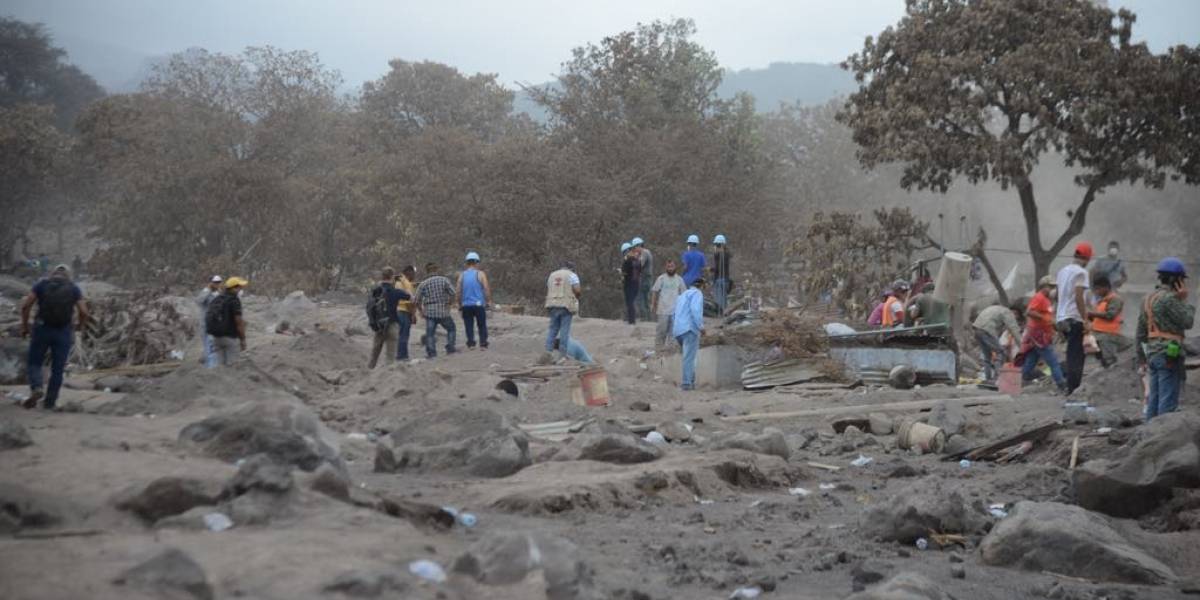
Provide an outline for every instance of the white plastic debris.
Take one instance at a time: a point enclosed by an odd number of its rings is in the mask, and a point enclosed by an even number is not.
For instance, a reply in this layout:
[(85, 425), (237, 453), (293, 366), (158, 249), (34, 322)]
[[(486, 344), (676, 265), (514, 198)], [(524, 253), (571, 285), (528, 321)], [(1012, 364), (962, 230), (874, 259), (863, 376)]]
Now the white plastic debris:
[(967, 468), (971, 467), (972, 464), (970, 460), (966, 459), (961, 459), (958, 465), (962, 468)]
[(218, 532), (229, 529), (234, 526), (232, 520), (226, 514), (219, 512), (215, 512), (206, 514), (203, 519), (206, 527), (211, 531)]
[(924, 538), (920, 538), (915, 542), (915, 546), (920, 550), (927, 550), (929, 545), (928, 541)]
[(425, 580), (437, 583), (442, 583), (446, 581), (447, 577), (445, 572), (441, 566), (435, 562), (428, 560), (422, 559), (409, 563), (409, 572)]
[(667, 445), (667, 441), (663, 435), (657, 431), (651, 431), (644, 437), (645, 441), (655, 445)]
[(749, 599), (758, 598), (762, 593), (762, 589), (757, 586), (752, 586), (750, 587), (742, 587), (735, 590), (733, 592), (729, 597), (731, 599)]
[(182, 360), (184, 357), (184, 352), (180, 350), (172, 350), (169, 354), (170, 358), (174, 360)]
[(811, 491), (801, 487), (795, 487), (788, 490), (790, 495), (796, 496), (805, 497), (811, 494)]
[(753, 508), (758, 506), (762, 504), (764, 500), (760, 499), (755, 500), (749, 504), (749, 507)]
[(1006, 518), (1008, 514), (1004, 504), (1000, 503), (997, 503), (989, 505), (989, 512), (993, 517), (1000, 518)]
[(1095, 430), (1095, 432), (1099, 434), (1107, 434), (1112, 432), (1112, 428), (1110, 427), (1101, 427)]
[(347, 439), (356, 440), (368, 440), (368, 435), (364, 433), (357, 432), (353, 432), (346, 435)]
[(831, 336), (844, 335), (850, 335), (857, 333), (855, 329), (843, 323), (829, 323), (825, 325), (826, 334)]
[(708, 499), (702, 499), (698, 496), (693, 495), (695, 503), (702, 505), (709, 505), (714, 504), (714, 500)]
[(472, 513), (463, 512), (459, 515), (457, 520), (459, 524), (467, 528), (472, 528), (477, 524), (478, 520), (476, 516)]
[(862, 467), (867, 465), (873, 462), (873, 458), (861, 454), (849, 464), (853, 466), (858, 467)]
[(829, 483), (822, 483), (818, 485), (820, 490), (827, 491), (836, 489), (836, 485)]

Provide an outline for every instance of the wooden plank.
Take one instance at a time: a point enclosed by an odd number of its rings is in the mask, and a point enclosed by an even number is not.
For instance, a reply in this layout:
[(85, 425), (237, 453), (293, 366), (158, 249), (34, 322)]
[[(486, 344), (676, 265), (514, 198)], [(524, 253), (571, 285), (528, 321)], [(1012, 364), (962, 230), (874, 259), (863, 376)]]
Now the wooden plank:
[(183, 363), (180, 361), (173, 361), (169, 362), (123, 366), (106, 369), (79, 372), (74, 374), (76, 377), (97, 378), (110, 375), (151, 375), (168, 373), (178, 368)]
[(724, 421), (753, 421), (763, 419), (779, 419), (854, 414), (863, 414), (876, 411), (914, 411), (930, 409), (941, 402), (958, 404), (963, 407), (980, 406), (988, 405), (999, 402), (1012, 401), (1013, 397), (1006, 395), (989, 395), (972, 397), (894, 402), (888, 403), (830, 407), (824, 408), (772, 413), (752, 413), (747, 415), (724, 417)]
[(1080, 441), (1080, 436), (1076, 435), (1073, 441), (1069, 464), (1069, 470), (1073, 470), (1076, 466), (1078, 457)]
[(806, 464), (811, 467), (825, 470), (831, 472), (837, 472), (841, 470), (841, 467), (837, 466), (831, 465), (815, 462), (807, 462)]
[(981, 457), (989, 456), (997, 452), (1028, 441), (1030, 442), (1041, 439), (1062, 425), (1055, 421), (1040, 426), (1011, 436), (990, 444), (982, 446), (960, 453), (943, 457), (944, 461), (958, 460), (966, 456), (971, 460), (977, 460)]

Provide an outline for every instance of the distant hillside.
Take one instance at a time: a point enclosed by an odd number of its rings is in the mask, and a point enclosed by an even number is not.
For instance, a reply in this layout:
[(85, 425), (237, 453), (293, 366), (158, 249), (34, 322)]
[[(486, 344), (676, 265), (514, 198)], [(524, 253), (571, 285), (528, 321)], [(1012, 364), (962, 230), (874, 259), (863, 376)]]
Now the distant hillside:
[[(769, 112), (777, 109), (780, 103), (797, 101), (806, 105), (822, 104), (834, 98), (848, 94), (857, 88), (853, 76), (836, 65), (805, 63), (776, 62), (763, 69), (727, 70), (722, 83), (717, 91), (721, 98), (730, 98), (740, 92), (747, 92), (755, 98), (756, 109), (760, 112)], [(522, 92), (518, 90), (514, 103), (514, 113), (527, 112), (534, 120), (543, 121), (547, 118), (545, 111)]]
[(757, 111), (762, 112), (776, 110), (781, 102), (797, 102), (808, 105), (822, 104), (836, 97), (848, 94), (857, 88), (853, 76), (836, 65), (807, 63), (776, 62), (763, 69), (745, 69), (738, 71), (727, 71), (718, 92), (721, 97), (728, 98), (739, 92), (748, 92), (755, 98)]

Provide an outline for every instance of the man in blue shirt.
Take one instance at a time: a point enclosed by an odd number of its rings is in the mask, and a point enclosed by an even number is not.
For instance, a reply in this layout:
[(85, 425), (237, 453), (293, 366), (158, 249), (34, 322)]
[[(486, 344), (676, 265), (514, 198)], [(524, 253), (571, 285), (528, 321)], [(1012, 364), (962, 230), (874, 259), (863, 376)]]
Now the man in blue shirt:
[[(72, 318), (77, 312), (79, 329), (85, 327), (88, 319), (88, 314), (81, 290), (71, 281), (69, 268), (63, 263), (54, 268), (49, 277), (38, 282), (23, 301), (20, 310), (20, 333), (22, 337), (32, 337), (27, 359), (28, 377), (32, 395), (21, 404), (25, 409), (33, 408), (44, 397), (44, 409), (54, 410), (62, 384), (65, 370), (73, 342)], [(44, 395), (42, 391), (42, 364), (47, 352), (51, 353), (51, 375)], [(38, 306), (36, 322), (31, 331), (29, 323), (34, 303)]]
[(488, 335), (486, 309), (491, 303), (491, 289), (486, 273), (477, 267), (481, 257), (474, 251), (467, 253), (466, 260), (466, 270), (459, 275), (457, 283), (457, 292), (460, 299), (462, 317), (466, 334), (466, 344), (469, 350), (476, 346), (474, 324), (477, 324), (480, 349), (488, 349)]
[(706, 281), (702, 277), (695, 280), (689, 288), (676, 301), (673, 319), (673, 335), (682, 347), (682, 372), (681, 389), (686, 391), (695, 389), (695, 370), (700, 339), (704, 329), (703, 311), (704, 305), (703, 291)]
[(685, 285), (690, 286), (697, 279), (703, 276), (706, 258), (703, 252), (698, 249), (700, 240), (698, 235), (694, 234), (688, 237), (687, 242), (687, 250), (683, 253), (681, 258), (683, 269), (682, 275)]

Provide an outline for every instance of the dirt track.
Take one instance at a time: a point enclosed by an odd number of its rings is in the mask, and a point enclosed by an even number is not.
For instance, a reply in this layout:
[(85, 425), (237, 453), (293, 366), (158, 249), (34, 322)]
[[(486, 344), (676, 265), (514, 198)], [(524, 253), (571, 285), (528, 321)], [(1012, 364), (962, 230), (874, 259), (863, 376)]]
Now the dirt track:
[[(443, 585), (426, 584), (407, 571), (411, 560), (432, 559), (447, 569), (473, 543), (495, 532), (523, 532), (561, 537), (573, 542), (592, 579), (590, 591), (599, 598), (727, 598), (739, 586), (762, 585), (766, 598), (840, 598), (852, 593), (854, 568), (866, 559), (885, 574), (919, 571), (956, 599), (1038, 598), (1057, 588), (1065, 597), (1182, 598), (1179, 584), (1153, 587), (1089, 583), (1059, 576), (980, 565), (977, 535), (967, 535), (966, 548), (920, 550), (910, 544), (884, 542), (862, 533), (873, 509), (892, 502), (891, 495), (912, 485), (954, 491), (982, 511), (990, 504), (1032, 500), (1072, 501), (1068, 465), (1071, 441), (1094, 426), (1068, 426), (1037, 445), (1025, 461), (1003, 465), (978, 462), (968, 467), (896, 449), (896, 435), (836, 436), (827, 420), (817, 418), (730, 422), (714, 414), (724, 404), (755, 413), (989, 394), (938, 386), (910, 391), (864, 389), (798, 393), (794, 390), (679, 392), (640, 360), (653, 344), (653, 327), (590, 319), (577, 320), (573, 332), (608, 370), (613, 406), (591, 409), (571, 404), (568, 377), (519, 384), (519, 398), (494, 393), (497, 369), (531, 365), (541, 352), (544, 318), (495, 314), (491, 320), (492, 348), (365, 371), (370, 336), (345, 334), (348, 326), (362, 327), (358, 306), (343, 305), (290, 307), (248, 300), (251, 350), (239, 368), (208, 372), (195, 365), (196, 344), (179, 370), (161, 378), (136, 382), (140, 392), (93, 392), (83, 377), (74, 377), (62, 400), (83, 412), (54, 414), (0, 405), (0, 417), (25, 425), (34, 445), (0, 453), (0, 486), (10, 498), (12, 483), (25, 487), (59, 521), (0, 538), (0, 598), (133, 598), (159, 595), (111, 580), (166, 547), (181, 548), (201, 566), (217, 597), (277, 598), (341, 597), (323, 589), (342, 573), (355, 569), (387, 573), (399, 582), (381, 597), (422, 598), (545, 598), (536, 576), (508, 586), (485, 586), (456, 575)], [(265, 525), (238, 525), (224, 532), (154, 527), (113, 505), (118, 492), (169, 475), (223, 483), (238, 467), (187, 449), (178, 440), (181, 428), (246, 401), (304, 404), (321, 418), (345, 463), (356, 494), (377, 494), (470, 511), (479, 517), (474, 528), (438, 529), (316, 493), (298, 471), (298, 494)], [(550, 459), (564, 442), (530, 439), (532, 465), (501, 479), (435, 472), (376, 473), (373, 437), (445, 409), (487, 408), (518, 424), (605, 417), (652, 425), (672, 420), (693, 425), (692, 441), (671, 444), (659, 460), (635, 464)], [(964, 410), (964, 434), (975, 446), (1063, 416), (1062, 399), (1033, 391), (1012, 400)], [(1130, 521), (1127, 526), (1146, 551), (1184, 577), (1200, 574), (1200, 530), (1150, 533)], [(1083, 392), (1096, 407), (1134, 416), (1138, 410), (1116, 373), (1099, 374)], [(781, 429), (789, 447), (789, 458), (717, 446), (735, 432), (760, 433), (765, 426)], [(1083, 438), (1079, 462), (1113, 453), (1123, 429), (1112, 437)], [(283, 317), (306, 335), (281, 335), (269, 331)], [(85, 535), (30, 540), (25, 534), (67, 531)], [(950, 575), (957, 559), (965, 561), (965, 579)], [(849, 465), (860, 454), (874, 459), (864, 468)], [(649, 402), (649, 413), (629, 410), (633, 401)], [(836, 473), (810, 466), (813, 461), (840, 467)], [(795, 486), (810, 491), (805, 497), (788, 493)]]

